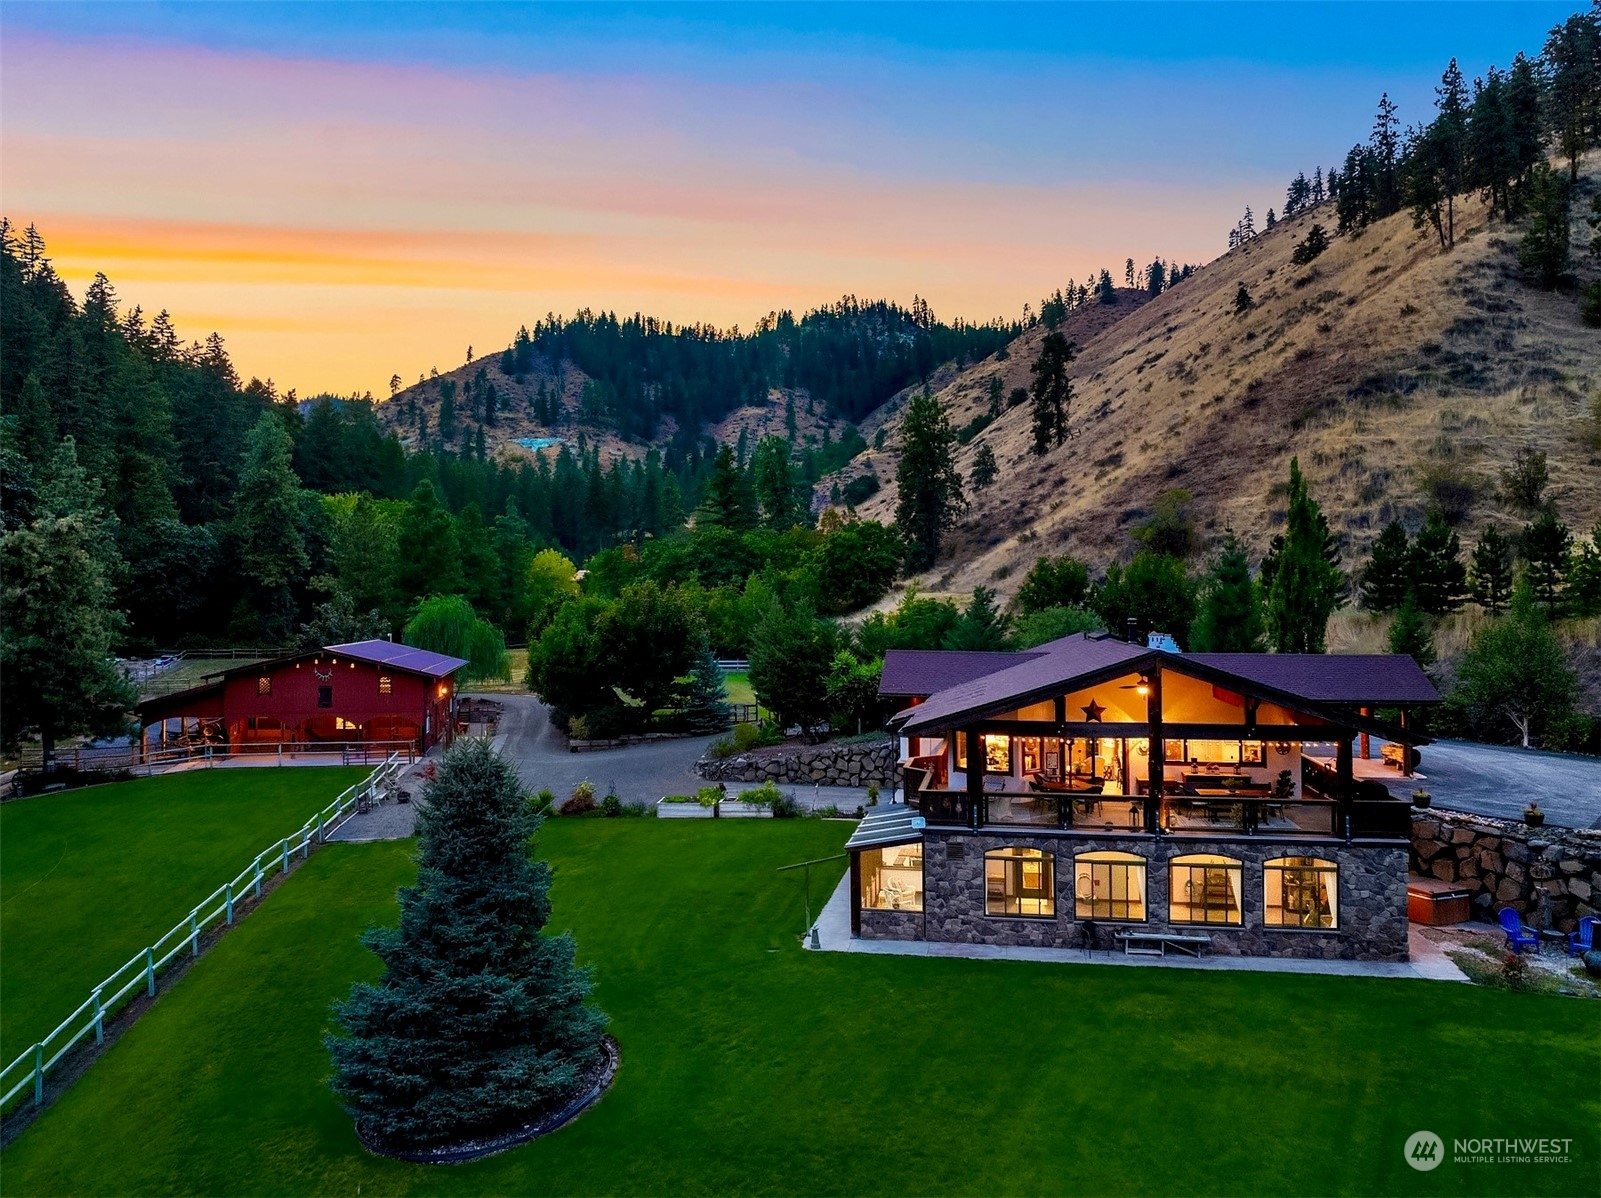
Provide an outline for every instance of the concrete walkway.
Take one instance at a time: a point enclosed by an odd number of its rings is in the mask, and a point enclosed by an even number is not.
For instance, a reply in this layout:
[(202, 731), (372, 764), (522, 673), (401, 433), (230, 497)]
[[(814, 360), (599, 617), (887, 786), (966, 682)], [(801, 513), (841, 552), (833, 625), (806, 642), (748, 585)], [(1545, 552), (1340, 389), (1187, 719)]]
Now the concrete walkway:
[[(883, 955), (957, 958), (1201, 970), (1205, 971), (1285, 973), (1463, 982), (1470, 981), (1439, 947), (1409, 926), (1409, 951), (1412, 959), (1407, 962), (1378, 962), (1226, 956), (1185, 957), (1181, 956), (1149, 957), (1127, 956), (1120, 952), (956, 944), (913, 941), (863, 940), (850, 936), (849, 876), (847, 872), (814, 923), (818, 950)], [(805, 947), (812, 948), (810, 935)]]

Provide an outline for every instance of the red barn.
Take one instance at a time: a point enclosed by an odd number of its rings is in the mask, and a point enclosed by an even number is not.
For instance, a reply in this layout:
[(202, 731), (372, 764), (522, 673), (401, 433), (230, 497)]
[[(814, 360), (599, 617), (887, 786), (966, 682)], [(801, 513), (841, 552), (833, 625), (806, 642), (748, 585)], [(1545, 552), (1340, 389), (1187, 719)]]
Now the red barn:
[(138, 704), (145, 752), (180, 746), (211, 746), (228, 752), (337, 750), (354, 744), (420, 753), (451, 738), (456, 673), (467, 661), (387, 641), (372, 640), (309, 650), (277, 659), (239, 666), (209, 677), (203, 685)]

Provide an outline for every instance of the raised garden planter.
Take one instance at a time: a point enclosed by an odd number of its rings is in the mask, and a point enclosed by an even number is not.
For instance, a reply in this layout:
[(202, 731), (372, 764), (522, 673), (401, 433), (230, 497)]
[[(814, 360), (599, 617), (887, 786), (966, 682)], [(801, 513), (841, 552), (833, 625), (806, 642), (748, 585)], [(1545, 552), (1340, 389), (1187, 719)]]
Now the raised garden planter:
[(713, 818), (717, 815), (717, 806), (702, 806), (696, 797), (691, 797), (675, 800), (671, 797), (665, 797), (659, 800), (656, 806), (657, 817), (662, 819)]
[(719, 805), (721, 818), (771, 818), (774, 814), (771, 805), (764, 803), (745, 802), (738, 798), (723, 799)]

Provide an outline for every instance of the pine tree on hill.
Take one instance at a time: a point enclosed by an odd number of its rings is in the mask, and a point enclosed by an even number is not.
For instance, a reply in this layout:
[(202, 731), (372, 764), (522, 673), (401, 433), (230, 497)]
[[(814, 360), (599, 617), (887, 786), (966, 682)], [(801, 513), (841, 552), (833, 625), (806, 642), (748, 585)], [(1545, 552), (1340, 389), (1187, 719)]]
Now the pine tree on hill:
[(1473, 550), (1471, 570), (1471, 591), (1474, 601), (1492, 615), (1504, 609), (1509, 601), (1513, 582), (1511, 541), (1492, 524), (1487, 527)]
[(1414, 541), (1411, 552), (1411, 576), (1415, 600), (1420, 610), (1429, 615), (1438, 616), (1459, 609), (1467, 591), (1467, 572), (1460, 555), (1460, 541), (1456, 532), (1450, 528), (1442, 514), (1436, 511), (1432, 513)]
[(987, 651), (1001, 651), (1010, 647), (1010, 621), (999, 608), (994, 592), (988, 588), (980, 586), (973, 592), (968, 607), (947, 635), (943, 647), (948, 650)]
[(1545, 605), (1547, 613), (1553, 616), (1559, 612), (1562, 599), (1562, 581), (1569, 568), (1572, 537), (1567, 527), (1559, 521), (1554, 512), (1549, 507), (1523, 530), (1519, 548), (1525, 564), (1525, 575), (1537, 600)]
[(914, 571), (928, 568), (937, 558), (944, 536), (967, 506), (960, 475), (952, 459), (956, 435), (939, 401), (926, 389), (908, 403), (901, 422), (902, 452), (897, 468), (897, 491), (896, 524), (907, 544), (907, 568)]
[(994, 450), (987, 441), (980, 444), (975, 454), (974, 461), (969, 474), (969, 485), (976, 491), (983, 491), (992, 485), (998, 476), (998, 466)]
[(1426, 667), (1434, 662), (1435, 656), (1431, 629), (1414, 593), (1409, 590), (1398, 609), (1387, 634), (1388, 646), (1391, 653), (1409, 655), (1421, 666)]
[(749, 531), (757, 525), (756, 501), (746, 474), (736, 462), (733, 449), (725, 444), (720, 447), (695, 514), (697, 526), (720, 527), (735, 532)]
[(1031, 386), (1033, 447), (1034, 454), (1043, 454), (1053, 446), (1059, 447), (1068, 439), (1070, 412), (1073, 388), (1066, 369), (1076, 356), (1076, 346), (1058, 332), (1051, 332), (1042, 340), (1040, 356), (1030, 368), (1034, 378)]
[(1197, 616), (1191, 630), (1189, 647), (1196, 652), (1262, 652), (1265, 647), (1265, 630), (1259, 586), (1251, 574), (1245, 548), (1230, 531), (1203, 581)]
[(1297, 458), (1292, 458), (1288, 494), (1288, 509), (1282, 543), (1273, 563), (1267, 606), (1267, 619), (1271, 641), (1276, 652), (1321, 653), (1325, 651), (1327, 622), (1337, 603), (1341, 581), (1339, 570), (1328, 560), (1329, 533), (1326, 520), (1308, 491)]
[(1234, 302), (1234, 313), (1238, 315), (1250, 310), (1254, 305), (1254, 301), (1245, 283), (1241, 281), (1236, 292)]
[(571, 1098), (591, 1078), (603, 1054), (605, 1016), (589, 1004), (590, 973), (576, 966), (572, 935), (549, 936), (551, 866), (530, 857), (530, 844), (539, 822), (513, 767), (483, 740), (463, 739), (448, 750), (418, 812), (417, 884), (401, 889), (399, 927), (370, 927), (361, 940), (382, 960), (385, 972), (376, 984), (358, 983), (334, 1012), (345, 1033), (324, 1039), (336, 1072), (332, 1085), (363, 1132), (398, 1147), (424, 1147), (495, 1135), (517, 1128)]

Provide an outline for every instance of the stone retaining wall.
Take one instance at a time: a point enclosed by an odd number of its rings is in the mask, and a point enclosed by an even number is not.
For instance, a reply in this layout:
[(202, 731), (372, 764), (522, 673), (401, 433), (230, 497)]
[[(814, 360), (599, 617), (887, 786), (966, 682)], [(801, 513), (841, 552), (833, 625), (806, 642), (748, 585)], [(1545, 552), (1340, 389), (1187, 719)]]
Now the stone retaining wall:
[(818, 784), (836, 786), (865, 787), (873, 783), (887, 790), (895, 784), (896, 761), (893, 743), (885, 740), (865, 743), (808, 745), (786, 745), (752, 750), (727, 758), (718, 758), (709, 754), (698, 761), (695, 768), (697, 775), (712, 781), (761, 783), (770, 780), (780, 783)]
[(1524, 823), (1433, 809), (1413, 813), (1411, 867), (1413, 873), (1460, 885), (1471, 892), (1474, 917), (1493, 921), (1500, 907), (1514, 907), (1531, 926), (1571, 932), (1583, 916), (1596, 914), (1601, 902), (1601, 831), (1556, 828), (1528, 828)]

